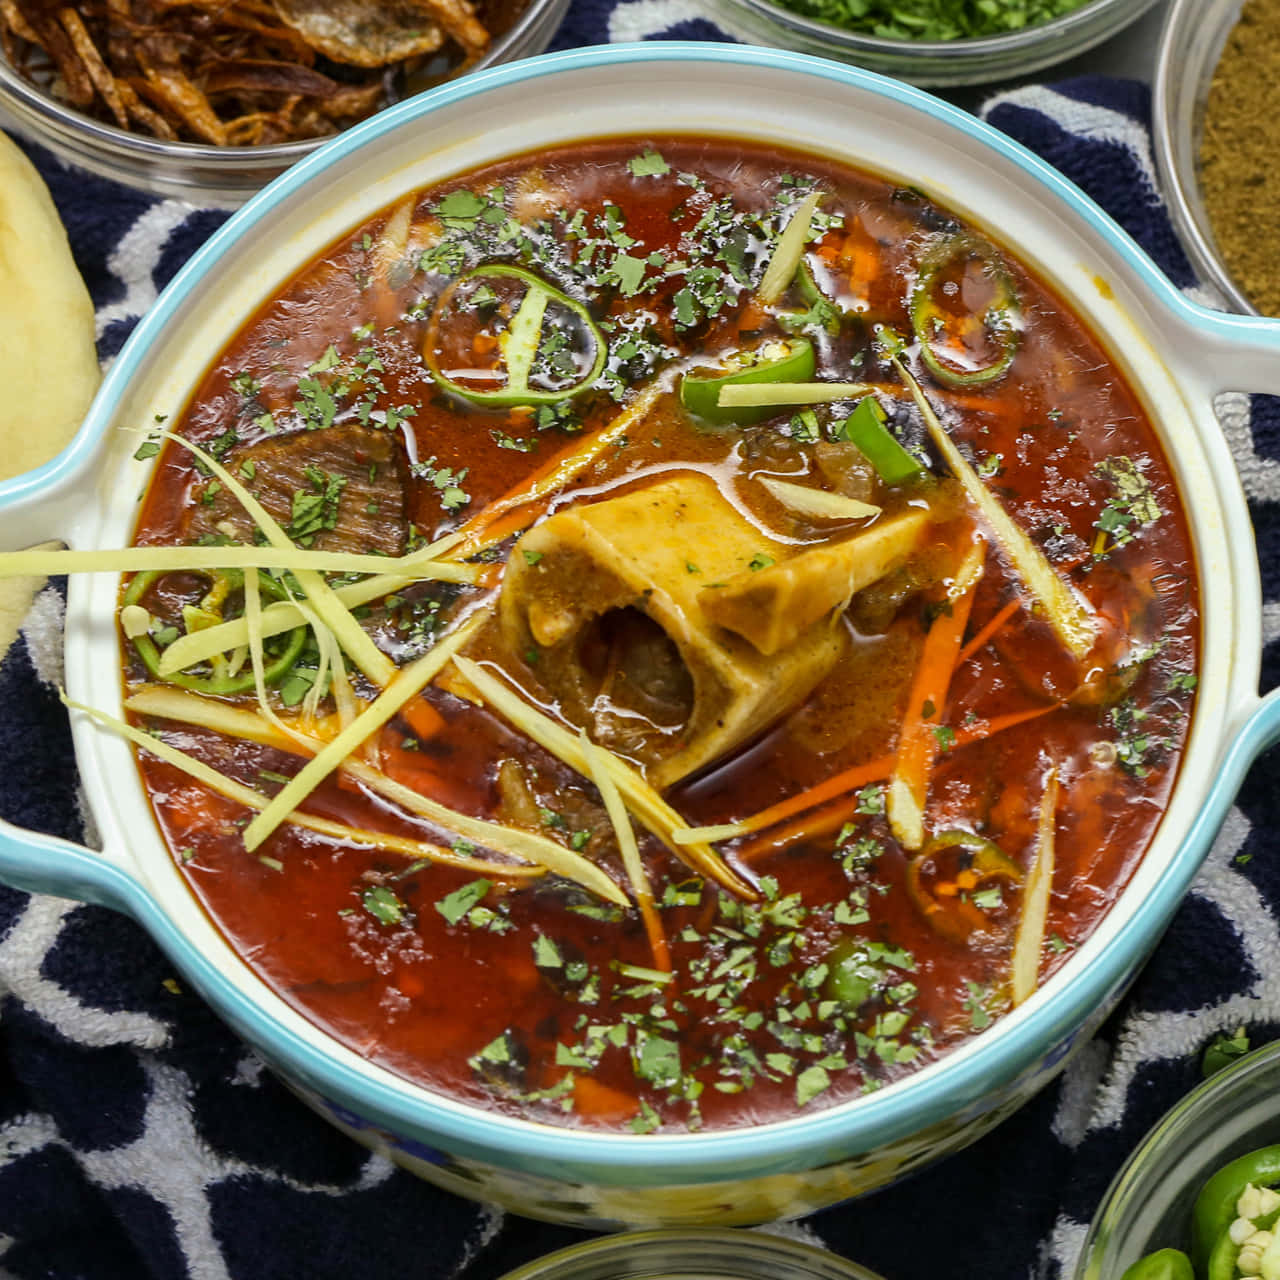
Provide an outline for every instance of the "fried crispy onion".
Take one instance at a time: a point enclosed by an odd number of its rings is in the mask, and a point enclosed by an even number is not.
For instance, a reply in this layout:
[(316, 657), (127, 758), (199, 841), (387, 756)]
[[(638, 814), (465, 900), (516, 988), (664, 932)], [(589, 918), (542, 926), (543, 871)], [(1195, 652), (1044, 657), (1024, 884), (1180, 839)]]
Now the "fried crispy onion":
[(17, 71), (70, 105), (108, 123), (160, 138), (234, 146), (262, 145), (331, 135), (401, 97), (406, 76), (415, 88), (466, 69), (484, 52), (492, 38), (471, 0), (92, 0), (67, 6), (52, 0), (0, 0), (0, 50)]

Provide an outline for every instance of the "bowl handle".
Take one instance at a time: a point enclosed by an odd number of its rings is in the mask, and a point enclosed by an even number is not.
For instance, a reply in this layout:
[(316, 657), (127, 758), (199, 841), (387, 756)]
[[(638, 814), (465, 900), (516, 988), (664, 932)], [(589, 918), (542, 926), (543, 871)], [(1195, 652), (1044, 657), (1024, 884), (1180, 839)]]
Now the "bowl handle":
[(25, 829), (0, 819), (0, 883), (29, 892), (48, 894), (106, 906), (133, 914), (139, 886), (123, 865), (123, 859), (115, 859), (108, 853), (99, 853), (66, 840)]
[(62, 452), (43, 465), (0, 482), (0, 550), (19, 550), (49, 541), (74, 542), (73, 531), (90, 513), (100, 491), (93, 471), (101, 450), (86, 441), (83, 426), (80, 435)]
[(1192, 332), (1189, 347), (1193, 362), (1201, 368), (1210, 387), (1215, 391), (1239, 391), (1280, 395), (1280, 320), (1260, 316), (1233, 314), (1213, 310), (1175, 293), (1173, 297), (1175, 308)]

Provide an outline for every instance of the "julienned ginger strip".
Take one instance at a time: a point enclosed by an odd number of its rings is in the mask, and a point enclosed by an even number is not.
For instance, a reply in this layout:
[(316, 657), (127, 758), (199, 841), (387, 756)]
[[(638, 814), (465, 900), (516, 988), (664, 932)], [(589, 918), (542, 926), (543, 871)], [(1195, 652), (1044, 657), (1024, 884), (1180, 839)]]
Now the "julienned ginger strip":
[[(352, 755), (341, 763), (342, 772), (405, 809), (483, 847), (535, 864), (536, 870), (524, 865), (504, 869), (503, 864), (485, 864), (497, 875), (529, 876), (549, 870), (618, 905), (626, 906), (626, 898), (608, 876), (586, 858), (537, 833), (458, 813), (398, 782)], [(296, 755), (314, 755), (325, 747), (325, 741), (294, 730), (288, 725), (274, 724), (253, 711), (164, 686), (148, 686), (127, 699), (124, 706), (135, 713), (208, 728), (230, 737), (259, 742)], [(445, 861), (470, 870), (485, 869), (472, 857), (451, 853)], [(293, 825), (314, 826), (311, 816), (294, 810), (285, 820)], [(150, 750), (152, 739), (143, 735), (132, 739)], [(258, 797), (257, 809), (265, 807), (266, 797)], [(368, 832), (367, 844), (381, 838)]]

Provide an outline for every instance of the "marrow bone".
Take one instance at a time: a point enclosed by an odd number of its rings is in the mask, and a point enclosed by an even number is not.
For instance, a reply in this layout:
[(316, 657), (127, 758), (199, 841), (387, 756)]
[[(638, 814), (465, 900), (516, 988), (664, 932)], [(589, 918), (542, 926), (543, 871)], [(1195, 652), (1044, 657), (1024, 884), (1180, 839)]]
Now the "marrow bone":
[[(899, 561), (885, 553), (867, 558), (870, 568), (850, 569), (850, 553), (834, 554), (840, 544), (799, 551), (769, 538), (738, 512), (708, 476), (690, 471), (607, 499), (558, 512), (525, 535), (511, 554), (499, 602), (499, 643), (524, 659), (536, 648), (532, 674), (558, 702), (566, 718), (587, 728), (595, 739), (639, 762), (653, 786), (664, 788), (726, 754), (796, 707), (829, 672), (845, 643), (835, 623), (852, 592)], [(772, 607), (798, 611), (782, 628), (765, 619), (734, 628), (718, 623), (725, 601), (748, 601), (748, 587), (791, 564), (797, 567), (768, 591)], [(743, 617), (752, 612), (750, 602), (737, 606)], [(916, 545), (903, 531), (898, 543)]]
[(712, 621), (746, 638), (764, 655), (775, 655), (790, 646), (810, 627), (823, 618), (843, 610), (853, 595), (906, 561), (919, 544), (931, 518), (926, 510), (909, 510), (843, 540), (807, 549), (762, 570), (737, 574), (721, 588), (706, 587), (699, 596), (704, 612)]

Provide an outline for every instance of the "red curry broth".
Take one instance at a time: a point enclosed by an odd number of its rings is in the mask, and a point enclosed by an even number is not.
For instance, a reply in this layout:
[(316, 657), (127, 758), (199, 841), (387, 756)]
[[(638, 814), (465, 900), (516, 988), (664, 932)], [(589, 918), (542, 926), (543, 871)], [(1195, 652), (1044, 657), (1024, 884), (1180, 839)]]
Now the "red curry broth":
[[(861, 592), (837, 623), (842, 656), (799, 707), (666, 795), (691, 826), (735, 821), (860, 765), (872, 779), (768, 829), (719, 846), (762, 895), (747, 903), (700, 879), (638, 828), (675, 972), (662, 982), (642, 921), (554, 878), (508, 882), (342, 844), (284, 824), (251, 856), (239, 840), (247, 812), (145, 754), (140, 764), (163, 833), (198, 898), (241, 955), (285, 1000), (364, 1056), (427, 1086), (473, 1102), (565, 1123), (649, 1130), (753, 1123), (848, 1099), (892, 1081), (983, 1030), (1010, 1006), (1010, 954), (1024, 894), (1010, 879), (959, 876), (939, 852), (921, 881), (983, 923), (957, 940), (907, 890), (908, 854), (885, 822), (882, 759), (892, 759), (926, 632), (938, 614), (948, 571)], [(875, 382), (897, 436), (931, 464), (924, 487), (872, 485), (886, 512), (942, 504), (918, 563), (950, 565), (972, 522), (874, 337), (877, 323), (911, 334), (907, 298), (927, 246), (962, 231), (954, 217), (918, 193), (812, 158), (721, 140), (598, 141), (493, 166), (414, 197), (412, 227), (388, 271), (378, 254), (392, 211), (343, 239), (278, 291), (219, 357), (174, 429), (237, 465), (252, 489), (254, 451), (299, 434), (354, 425), (411, 434), (418, 465), (405, 490), (412, 533), (428, 539), (453, 529), (614, 415), (654, 378), (668, 389), (642, 423), (551, 501), (555, 512), (698, 469), (779, 543), (805, 548), (849, 527), (793, 515), (753, 479), (761, 473), (822, 480), (816, 456), (849, 413), (849, 404), (781, 409), (760, 424), (707, 426), (683, 410), (675, 393), (681, 369), (788, 335), (778, 312), (806, 312), (794, 284), (774, 309), (754, 304), (752, 295), (788, 212), (814, 182), (829, 193), (805, 263), (841, 316), (808, 321), (820, 379)], [(1138, 400), (1096, 340), (1044, 283), (1000, 253), (1021, 306), (1015, 359), (991, 384), (948, 386), (911, 361), (932, 403), (1007, 510), (1122, 641), (1104, 696), (1070, 702), (1072, 666), (994, 541), (965, 634), (972, 639), (1012, 600), (1023, 602), (993, 637), (960, 663), (934, 722), (939, 744), (925, 806), (927, 832), (975, 832), (1024, 873), (1035, 853), (1038, 809), (1051, 766), (1060, 778), (1054, 874), (1040, 982), (1086, 938), (1129, 878), (1160, 819), (1187, 730), (1197, 651), (1194, 557), (1169, 470)], [(435, 387), (421, 355), (434, 299), (468, 268), (491, 261), (521, 262), (604, 320), (612, 356), (601, 384), (559, 406), (478, 408)], [(377, 740), (383, 770), (463, 812), (518, 822), (519, 796), (498, 779), (503, 760), (523, 762), (519, 781), (542, 829), (626, 879), (595, 788), (489, 710), (472, 706), (446, 676), (424, 694), (443, 723), (425, 736), (399, 716)], [(424, 587), (367, 610), (366, 627), (397, 662), (418, 655), (458, 616), (497, 588)], [(188, 541), (193, 512), (220, 500), (185, 454), (167, 447), (139, 517), (139, 543)], [(163, 737), (267, 795), (302, 762), (279, 750), (153, 719)], [(350, 824), (454, 844), (455, 839), (337, 776), (313, 793), (305, 808)], [(550, 705), (535, 653), (511, 654), (489, 628), (473, 646), (537, 704)], [(940, 285), (953, 308), (990, 307), (991, 282), (961, 262)], [(954, 349), (981, 367), (997, 344), (981, 324)], [(1117, 483), (1114, 458), (1133, 462), (1145, 508)], [(980, 739), (1000, 717), (1045, 712)], [(487, 556), (498, 579), (510, 540)], [(148, 675), (133, 658), (127, 681)]]

